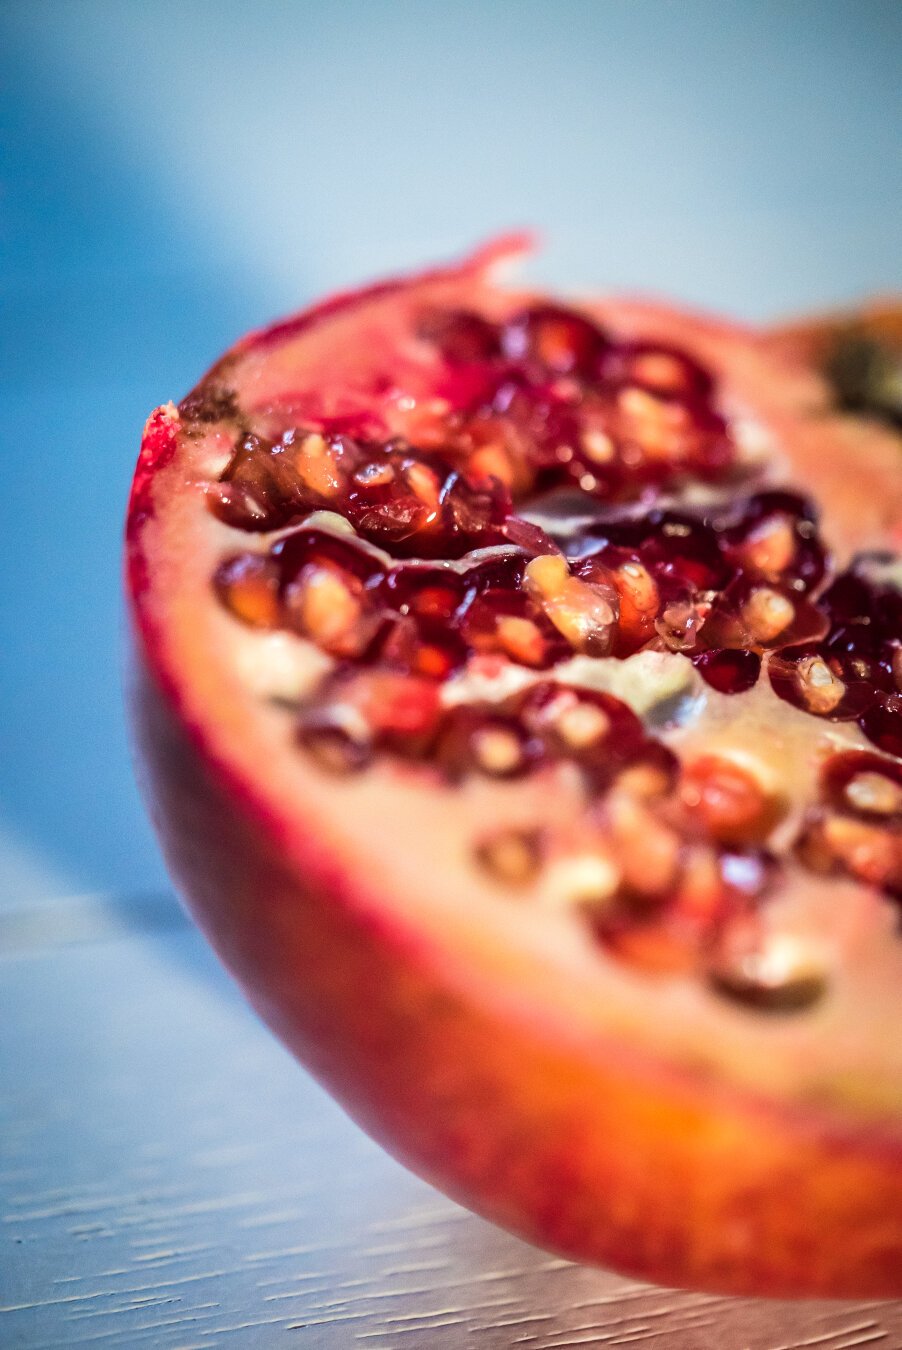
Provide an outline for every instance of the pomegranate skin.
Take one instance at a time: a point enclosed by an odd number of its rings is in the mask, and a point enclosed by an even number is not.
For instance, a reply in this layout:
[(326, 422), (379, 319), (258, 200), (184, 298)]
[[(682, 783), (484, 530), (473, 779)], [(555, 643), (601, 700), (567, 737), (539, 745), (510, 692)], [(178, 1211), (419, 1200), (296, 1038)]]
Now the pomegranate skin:
[[(409, 1167), (470, 1208), (543, 1247), (658, 1282), (727, 1292), (785, 1296), (887, 1297), (902, 1294), (902, 1138), (897, 1117), (826, 1111), (818, 1101), (768, 1099), (705, 1068), (670, 1062), (627, 1036), (597, 1035), (592, 1024), (567, 1028), (546, 1009), (541, 990), (496, 991), (397, 911), (359, 860), (346, 857), (318, 828), (314, 797), (284, 812), (224, 747), (215, 701), (200, 715), (188, 662), (169, 631), (159, 594), (172, 587), (172, 558), (162, 563), (151, 529), (167, 498), (154, 487), (178, 457), (180, 432), (175, 410), (161, 409), (147, 423), (128, 522), (128, 581), (135, 632), (132, 715), (144, 791), (173, 879), (195, 919), (266, 1023), (365, 1129)], [(713, 320), (669, 315), (653, 307), (614, 304), (598, 311), (629, 334), (650, 327), (716, 365), (719, 350), (732, 346), (739, 384), (754, 390), (770, 359), (767, 340)], [(767, 409), (775, 429), (798, 431), (799, 461), (823, 459), (823, 433), (798, 422), (811, 375), (801, 367)], [(865, 537), (877, 537), (897, 513), (899, 487), (875, 497), (869, 486), (893, 483), (886, 458), (877, 460), (860, 493)], [(272, 342), (312, 320), (309, 314), (244, 341), (235, 351)], [(839, 537), (860, 538), (863, 526), (854, 500), (838, 521)], [(328, 314), (355, 299), (342, 296), (314, 313)], [(656, 1017), (656, 997), (650, 988), (647, 1017)]]
[(798, 1110), (780, 1112), (704, 1079), (680, 1078), (631, 1054), (628, 1046), (598, 1045), (592, 1053), (574, 1053), (541, 1027), (504, 1019), (440, 977), (388, 918), (376, 924), (336, 861), (307, 838), (303, 872), (287, 864), (275, 823), (262, 818), (180, 721), (139, 655), (133, 681), (132, 710), (146, 796), (172, 876), (194, 917), (261, 1017), (364, 1129), (407, 1166), (457, 1200), (528, 1240), (567, 1256), (668, 1285), (783, 1297), (891, 1297), (902, 1289), (902, 1146), (875, 1133), (824, 1127)]

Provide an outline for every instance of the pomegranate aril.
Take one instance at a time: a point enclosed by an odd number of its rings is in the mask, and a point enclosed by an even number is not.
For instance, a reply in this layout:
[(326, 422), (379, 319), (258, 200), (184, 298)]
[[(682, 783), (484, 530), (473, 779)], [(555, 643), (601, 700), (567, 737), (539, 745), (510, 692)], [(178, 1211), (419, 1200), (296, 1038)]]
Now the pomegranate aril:
[(853, 751), (833, 755), (822, 772), (823, 794), (834, 808), (872, 819), (883, 820), (902, 815), (902, 763), (864, 751)]
[(576, 575), (591, 583), (604, 587), (613, 586), (617, 596), (618, 619), (614, 643), (614, 655), (625, 656), (638, 650), (655, 635), (655, 624), (660, 603), (659, 588), (652, 575), (637, 556), (622, 548), (607, 545), (600, 553), (579, 560), (573, 567)]
[(328, 741), (330, 754), (342, 736), (367, 749), (386, 749), (405, 757), (418, 758), (428, 750), (440, 726), (441, 716), (440, 685), (436, 681), (382, 669), (368, 670), (345, 666), (326, 676), (314, 694), (303, 705), (300, 715), (301, 736), (304, 743)]
[(298, 725), (297, 737), (298, 743), (322, 770), (335, 774), (349, 774), (363, 769), (370, 761), (372, 754), (371, 741), (367, 738), (358, 739), (340, 725), (331, 721), (327, 715), (321, 715), (316, 711), (302, 712)]
[(411, 562), (393, 567), (386, 576), (380, 595), (388, 606), (403, 613), (409, 613), (439, 624), (450, 624), (465, 595), (465, 581), (459, 572), (431, 565), (424, 565)]
[(714, 599), (709, 613), (700, 631), (699, 640), (704, 647), (762, 650), (779, 650), (787, 646), (816, 642), (825, 636), (829, 625), (826, 615), (808, 599), (781, 586), (762, 582), (741, 575)]
[(732, 450), (724, 421), (710, 409), (660, 394), (637, 384), (626, 384), (617, 391), (610, 429), (624, 464), (631, 470), (649, 472), (653, 478), (689, 471), (702, 477), (715, 476), (732, 460)]
[(796, 494), (774, 490), (756, 494), (742, 503), (738, 520), (723, 525), (719, 540), (724, 554), (731, 565), (752, 575), (783, 583), (794, 591), (810, 592), (822, 580), (827, 564), (826, 552), (818, 537), (816, 514), (809, 502)]
[(754, 908), (728, 916), (707, 955), (707, 978), (716, 992), (747, 1008), (776, 1014), (806, 1011), (820, 1001), (828, 991), (829, 975), (823, 952), (814, 944), (794, 935), (781, 932), (769, 924), (760, 911)]
[(674, 893), (679, 878), (682, 858), (683, 842), (677, 830), (665, 823), (647, 804), (616, 786), (605, 802), (602, 818), (611, 838), (614, 856), (621, 869), (623, 894), (632, 902), (644, 907), (650, 904), (661, 904)]
[(298, 503), (311, 508), (315, 506), (331, 506), (342, 499), (347, 489), (348, 472), (353, 472), (362, 452), (358, 443), (346, 437), (330, 436), (294, 428), (283, 435), (278, 452), (279, 461), (284, 473), (293, 475), (292, 487), (293, 495)]
[(467, 657), (467, 648), (458, 635), (441, 623), (431, 622), (427, 619), (417, 619), (411, 614), (390, 619), (384, 634), (379, 637), (375, 658), (381, 664), (433, 679), (444, 681), (463, 665)]
[(452, 473), (442, 486), (441, 495), (442, 518), (446, 532), (454, 541), (461, 541), (456, 553), (503, 542), (505, 537), (500, 530), (513, 510), (507, 488), (496, 479), (474, 484), (458, 473)]
[(706, 401), (713, 389), (711, 375), (686, 353), (665, 344), (635, 342), (612, 345), (605, 354), (602, 369), (603, 380), (613, 384), (634, 384), (661, 395), (696, 401)]
[(277, 565), (269, 556), (255, 553), (245, 553), (228, 559), (221, 563), (214, 576), (214, 587), (222, 603), (230, 613), (252, 627), (271, 629), (279, 626), (282, 618), (279, 594), (279, 573)]
[(874, 701), (859, 717), (859, 724), (870, 741), (880, 749), (902, 759), (902, 695), (879, 693)]
[(542, 859), (541, 838), (538, 830), (510, 827), (496, 831), (479, 842), (475, 850), (476, 861), (495, 880), (511, 886), (524, 886), (534, 880), (540, 871)]
[(645, 744), (644, 730), (639, 719), (627, 705), (612, 695), (599, 691), (547, 681), (543, 681), (533, 685), (514, 700), (517, 713), (531, 733), (541, 738), (555, 757), (571, 758), (592, 771), (595, 779), (609, 781), (617, 771), (637, 757)]
[(733, 574), (721, 553), (715, 531), (704, 521), (670, 511), (654, 511), (650, 512), (645, 522), (645, 534), (640, 547), (642, 560), (660, 578), (671, 577), (701, 591), (717, 589), (727, 584)]
[(249, 433), (241, 439), (220, 479), (207, 487), (208, 498), (212, 511), (228, 525), (245, 530), (261, 532), (281, 528), (298, 513), (299, 503), (290, 466), (281, 460), (271, 442)]
[(854, 720), (873, 699), (873, 690), (869, 684), (857, 678), (848, 661), (830, 654), (824, 643), (787, 648), (771, 656), (768, 666), (768, 674), (774, 692), (783, 700), (813, 715), (836, 721)]
[(845, 872), (862, 882), (895, 895), (902, 895), (902, 831), (899, 822), (860, 818), (843, 811), (826, 810), (812, 813), (796, 845), (796, 851), (801, 861), (813, 870), (822, 873)]
[(543, 375), (572, 375), (586, 379), (594, 378), (601, 357), (607, 346), (607, 339), (592, 321), (575, 311), (552, 305), (535, 305), (508, 320), (502, 330), (503, 353), (512, 361), (519, 362)]
[(381, 611), (369, 582), (378, 583), (382, 573), (377, 562), (351, 543), (323, 531), (301, 530), (279, 541), (272, 549), (272, 557), (281, 574), (280, 593), (285, 624), (311, 640), (331, 655), (345, 659), (362, 657), (382, 624)]
[(434, 309), (424, 312), (419, 318), (416, 331), (419, 337), (435, 345), (445, 360), (451, 364), (477, 364), (491, 361), (500, 355), (500, 342), (498, 330), (494, 324), (475, 312), (461, 309)]
[[(674, 753), (660, 741), (644, 739), (637, 749), (624, 750), (624, 762), (616, 767), (614, 781), (617, 787), (637, 799), (650, 802), (664, 798), (674, 790), (679, 774), (679, 761)], [(612, 739), (613, 748), (624, 742), (629, 745), (629, 737), (623, 738), (622, 734)]]
[(572, 459), (575, 447), (578, 443), (579, 429), (572, 407), (545, 387), (535, 385), (514, 370), (505, 374), (494, 388), (488, 405), (475, 411), (470, 430), (478, 440), (499, 439), (517, 459), (524, 458), (538, 468), (561, 470)]
[(725, 694), (737, 694), (749, 690), (757, 683), (761, 668), (761, 656), (757, 652), (738, 649), (714, 649), (693, 654), (691, 660), (705, 682), (718, 691)]
[(283, 590), (283, 609), (288, 625), (333, 656), (344, 658), (360, 657), (367, 650), (381, 624), (381, 615), (361, 593), (354, 579), (331, 565), (311, 562)]
[(436, 749), (437, 760), (453, 779), (471, 772), (502, 779), (515, 778), (527, 772), (541, 758), (541, 745), (527, 734), (519, 719), (496, 709), (475, 705), (459, 705), (446, 713)]
[(691, 826), (699, 824), (709, 837), (726, 844), (749, 844), (763, 841), (782, 815), (782, 804), (774, 794), (765, 788), (750, 770), (721, 755), (702, 755), (685, 766), (680, 783), (680, 796)]
[(564, 557), (560, 553), (535, 557), (527, 566), (524, 576), (525, 589), (541, 608), (549, 620), (576, 652), (594, 656), (605, 656), (611, 651), (619, 609), (618, 591), (612, 582), (587, 581), (572, 575)]
[(502, 654), (519, 664), (538, 669), (548, 668), (571, 654), (569, 645), (532, 601), (525, 594), (500, 588), (487, 588), (469, 600), (461, 617), (460, 632), (465, 642), (475, 651)]

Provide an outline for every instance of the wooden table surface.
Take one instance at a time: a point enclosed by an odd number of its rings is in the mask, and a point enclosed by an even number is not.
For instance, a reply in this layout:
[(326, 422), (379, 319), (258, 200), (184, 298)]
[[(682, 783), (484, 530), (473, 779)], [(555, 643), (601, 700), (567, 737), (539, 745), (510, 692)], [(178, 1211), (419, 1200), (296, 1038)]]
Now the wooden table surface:
[(162, 897), (129, 904), (87, 899), (0, 913), (0, 1347), (197, 1347), (382, 1347), (386, 1350), (565, 1350), (586, 1346), (642, 1346), (652, 1350), (845, 1350), (873, 1344), (902, 1348), (902, 1303), (788, 1303), (666, 1291), (548, 1257), (463, 1211), (401, 1168), (360, 1132), (257, 1022), (171, 899)]

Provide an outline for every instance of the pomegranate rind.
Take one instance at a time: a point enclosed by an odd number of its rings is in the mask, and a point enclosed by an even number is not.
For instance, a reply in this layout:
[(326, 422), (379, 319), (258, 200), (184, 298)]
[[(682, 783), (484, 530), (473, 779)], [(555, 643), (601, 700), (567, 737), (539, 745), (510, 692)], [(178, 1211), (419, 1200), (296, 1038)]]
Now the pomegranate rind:
[[(338, 826), (342, 811), (367, 811), (388, 785), (408, 805), (423, 786), (376, 776), (369, 786), (331, 787), (273, 750), (278, 734), (263, 716), (249, 724), (247, 696), (227, 670), (227, 618), (214, 612), (207, 593), (218, 542), (193, 549), (202, 501), (192, 468), (196, 452), (170, 405), (148, 421), (129, 517), (127, 571), (136, 639), (134, 710), (146, 793), (173, 876), (192, 912), (263, 1018), (369, 1131), (414, 1169), (464, 1203), (544, 1246), (666, 1283), (770, 1294), (890, 1295), (902, 1290), (902, 1111), (898, 1080), (877, 1056), (872, 1072), (811, 1074), (809, 1066), (828, 1030), (816, 1020), (808, 1034), (737, 1011), (695, 1007), (685, 988), (666, 995), (550, 930), (544, 916), (515, 914), (487, 888), (453, 908), (453, 886), (436, 877), (435, 897), (421, 895), (423, 865), (394, 869), (366, 835), (353, 844)], [(613, 302), (596, 310), (613, 330), (675, 340), (725, 375), (729, 394), (766, 416), (777, 444), (791, 447), (796, 472), (814, 462), (798, 392), (791, 398), (760, 334), (644, 304)], [(468, 267), (341, 298), (289, 322), (292, 337), (360, 304), (440, 287), (467, 294), (483, 289), (484, 257)], [(279, 341), (281, 325), (245, 340), (226, 360)], [(866, 539), (885, 537), (887, 520), (879, 504), (861, 524)], [(870, 471), (885, 500), (894, 483), (879, 452)], [(861, 538), (851, 517), (838, 525), (851, 547)], [(417, 819), (404, 813), (407, 841), (417, 839)], [(434, 867), (464, 875), (448, 853)], [(458, 810), (440, 793), (427, 809)], [(855, 889), (838, 890), (855, 913)]]

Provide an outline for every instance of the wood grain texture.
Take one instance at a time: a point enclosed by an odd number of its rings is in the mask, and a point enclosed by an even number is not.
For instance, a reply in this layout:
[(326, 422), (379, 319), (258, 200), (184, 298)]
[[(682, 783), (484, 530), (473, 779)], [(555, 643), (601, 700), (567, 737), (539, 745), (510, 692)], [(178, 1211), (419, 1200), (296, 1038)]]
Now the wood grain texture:
[(357, 1129), (261, 1028), (170, 902), (150, 900), (128, 907), (87, 900), (3, 918), (0, 937), (0, 1347), (164, 1347), (169, 1350), (302, 1345), (320, 1350), (370, 1346), (377, 1350), (572, 1350), (586, 1346), (634, 1346), (657, 1350), (848, 1350), (872, 1344), (902, 1350), (902, 1304), (780, 1303), (666, 1291), (551, 1258), (468, 1214), (399, 1167)]

